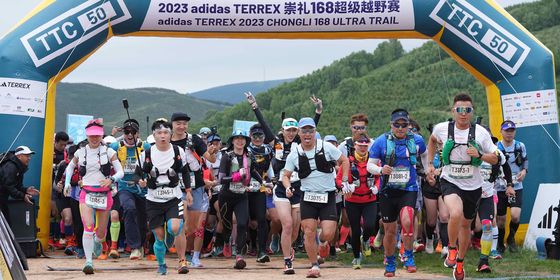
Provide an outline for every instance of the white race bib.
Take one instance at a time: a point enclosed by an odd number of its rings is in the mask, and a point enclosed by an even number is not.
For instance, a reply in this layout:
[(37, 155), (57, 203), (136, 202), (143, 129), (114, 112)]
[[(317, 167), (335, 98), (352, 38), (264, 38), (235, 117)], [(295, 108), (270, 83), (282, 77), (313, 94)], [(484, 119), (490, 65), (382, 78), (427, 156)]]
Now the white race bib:
[(87, 192), (86, 195), (85, 201), (87, 206), (91, 207), (92, 208), (102, 210), (106, 210), (107, 206), (107, 193), (105, 192)]
[(255, 180), (251, 180), (250, 184), (247, 190), (249, 192), (259, 192), (261, 188), (261, 183)]
[(124, 173), (127, 174), (133, 174), (135, 173), (136, 165), (136, 158), (127, 158), (124, 166), (123, 167)]
[(175, 188), (158, 188), (153, 191), (153, 195), (155, 199), (168, 201), (174, 198), (176, 198), (175, 192)]
[(222, 185), (217, 185), (213, 187), (212, 190), (214, 193), (219, 193), (221, 191), (222, 187)]
[(308, 202), (321, 203), (327, 203), (328, 201), (328, 193), (321, 193), (309, 192), (305, 192), (304, 197), (304, 201)]
[(190, 184), (191, 188), (195, 188), (196, 187), (195, 174), (194, 172), (190, 172)]
[(520, 174), (517, 173), (512, 173), (512, 182), (513, 184), (517, 184), (519, 183), (518, 179), (518, 175)]
[(468, 179), (473, 178), (474, 172), (474, 167), (471, 165), (451, 164), (448, 167), (449, 175), (451, 178), (458, 179)]
[(490, 178), (492, 170), (492, 167), (488, 165), (481, 165), (480, 172), (482, 177), (484, 181), (488, 181)]
[(391, 186), (397, 186), (406, 187), (406, 186), (410, 179), (410, 169), (406, 167), (398, 167), (394, 168), (392, 172), (389, 176), (388, 184)]
[(368, 176), (367, 180), (367, 184), (368, 188), (371, 188), (375, 186), (375, 178), (369, 178)]
[(246, 190), (248, 188), (241, 183), (231, 183), (229, 187), (229, 190), (234, 193), (239, 194), (244, 194)]

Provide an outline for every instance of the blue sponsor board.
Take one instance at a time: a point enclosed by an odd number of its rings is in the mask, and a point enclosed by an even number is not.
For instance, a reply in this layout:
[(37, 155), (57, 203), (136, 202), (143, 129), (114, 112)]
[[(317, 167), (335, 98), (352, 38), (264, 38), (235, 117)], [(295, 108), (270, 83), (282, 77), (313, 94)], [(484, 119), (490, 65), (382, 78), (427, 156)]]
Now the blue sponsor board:
[(68, 134), (73, 140), (75, 144), (76, 144), (87, 138), (86, 137), (85, 132), (85, 126), (87, 125), (88, 121), (93, 119), (93, 116), (85, 115), (67, 114), (67, 128), (66, 130)]
[(257, 122), (252, 121), (234, 120), (233, 129), (233, 131), (240, 130), (244, 131), (248, 135), (249, 135), (249, 131), (251, 126), (255, 124), (257, 124)]
[(130, 14), (124, 3), (124, 0), (99, 0), (97, 1), (88, 1), (69, 10), (35, 29), (21, 38), (21, 42), (32, 59), (36, 67), (38, 67), (58, 57), (66, 52), (83, 43), (94, 36), (107, 29), (109, 20), (113, 26), (131, 18)]
[(464, 0), (441, 0), (431, 14), (430, 17), (488, 58), (512, 75), (514, 75), (525, 60), (531, 49), (524, 43), (482, 12)]

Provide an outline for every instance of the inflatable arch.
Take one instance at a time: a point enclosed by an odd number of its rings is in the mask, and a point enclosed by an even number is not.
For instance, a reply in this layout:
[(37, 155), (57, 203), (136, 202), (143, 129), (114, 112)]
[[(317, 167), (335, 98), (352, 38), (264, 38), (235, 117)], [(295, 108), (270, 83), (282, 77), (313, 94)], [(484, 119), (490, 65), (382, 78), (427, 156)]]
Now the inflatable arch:
[[(52, 153), (55, 115), (56, 84), (113, 36), (142, 36), (216, 38), (309, 39), (431, 38), (473, 75), (486, 87), (492, 131), (496, 134), (503, 119), (511, 119), (519, 123), (518, 138), (527, 144), (531, 160), (531, 169), (539, 172), (537, 176), (528, 176), (527, 184), (533, 189), (525, 197), (526, 209), (530, 209), (534, 200), (537, 184), (560, 182), (560, 176), (555, 167), (560, 156), (558, 119), (553, 58), (553, 54), (493, 0), (359, 0), (330, 1), (326, 0), (242, 0), (235, 1), (214, 0), (46, 0), (0, 40), (0, 130), (3, 136), (0, 140), (0, 150), (5, 151), (19, 145), (28, 145), (37, 152), (37, 156), (25, 177), (26, 185), (40, 186), (39, 238), (45, 246), (49, 232), (49, 203), (51, 196)], [(529, 215), (523, 215), (522, 222), (527, 222)]]

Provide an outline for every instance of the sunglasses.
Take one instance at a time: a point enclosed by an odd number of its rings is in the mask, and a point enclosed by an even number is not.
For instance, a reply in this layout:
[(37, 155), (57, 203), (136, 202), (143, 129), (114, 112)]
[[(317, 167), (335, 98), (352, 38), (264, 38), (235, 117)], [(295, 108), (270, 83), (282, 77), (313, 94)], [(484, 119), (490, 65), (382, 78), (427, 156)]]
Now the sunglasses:
[(122, 132), (126, 135), (131, 134), (135, 134), (138, 132), (135, 130), (127, 130), (129, 129), (125, 130)]
[(410, 123), (394, 123), (396, 122), (392, 123), (392, 126), (395, 128), (408, 128), (409, 124)]
[(304, 134), (314, 134), (315, 132), (315, 128), (302, 128), (301, 131)]
[(293, 121), (290, 121), (286, 122), (282, 125), (285, 127), (297, 127), (298, 125), (298, 123)]
[(93, 122), (89, 124), (85, 127), (86, 129), (94, 126), (101, 127), (103, 127), (103, 125), (98, 123), (99, 122)]
[(367, 126), (359, 126), (355, 125), (351, 127), (355, 130), (366, 130), (367, 128)]
[(253, 134), (251, 135), (252, 139), (261, 139), (265, 138), (265, 135), (263, 134)]
[(468, 114), (473, 112), (474, 111), (473, 107), (455, 107), (454, 110), (455, 112), (460, 114), (464, 113)]

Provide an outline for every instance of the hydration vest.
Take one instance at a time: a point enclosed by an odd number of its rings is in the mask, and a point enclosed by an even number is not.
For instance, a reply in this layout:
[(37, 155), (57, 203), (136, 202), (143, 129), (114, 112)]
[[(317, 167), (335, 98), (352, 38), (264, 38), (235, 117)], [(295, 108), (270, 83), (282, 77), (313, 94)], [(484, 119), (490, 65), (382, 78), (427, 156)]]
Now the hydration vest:
[[(514, 149), (513, 153), (514, 159), (514, 163), (520, 167), (522, 167), (525, 161), (527, 161), (527, 157), (523, 157), (523, 153), (520, 142), (516, 140), (514, 140)], [(497, 146), (500, 151), (505, 155), (509, 156), (512, 152), (506, 152), (502, 142), (500, 141)]]
[[(101, 145), (98, 148), (98, 157), (100, 164), (100, 171), (105, 177), (109, 177), (111, 174), (111, 160), (108, 155), (107, 151), (108, 147), (103, 144), (99, 144)], [(83, 146), (84, 152), (84, 161), (79, 166), (79, 174), (82, 178), (86, 175), (87, 169), (87, 146)], [(104, 146), (105, 148), (105, 152), (107, 155), (107, 163), (105, 164), (101, 164), (101, 150)]]
[[(117, 156), (122, 166), (124, 167), (126, 163), (128, 155), (127, 156), (128, 147), (123, 140), (119, 142), (119, 147), (117, 151)], [(144, 146), (142, 141), (139, 141), (136, 146), (136, 147), (138, 154), (135, 153), (134, 156), (136, 159), (136, 155), (140, 155), (144, 150)]]
[[(158, 188), (157, 183), (157, 178), (161, 175), (157, 167), (154, 167), (151, 156), (151, 147), (145, 150), (145, 157), (144, 162), (142, 166), (142, 170), (147, 176), (147, 182), (148, 188), (153, 189)], [(172, 145), (174, 154), (174, 162), (170, 169), (167, 170), (166, 174), (170, 181), (167, 187), (172, 188), (176, 187), (179, 183), (179, 174), (182, 170), (183, 165), (182, 160), (180, 154), (179, 147), (175, 145)], [(190, 176), (186, 176), (188, 177), (189, 184), (190, 186)]]
[[(316, 151), (317, 143), (315, 149), (315, 156), (311, 159), (315, 159), (316, 170), (323, 173), (332, 173), (334, 170), (335, 165), (336, 167), (336, 162), (332, 161), (327, 161), (326, 156), (324, 150), (324, 142), (319, 152)], [(299, 169), (298, 174), (301, 179), (308, 177), (311, 173), (313, 171), (310, 166), (309, 159), (303, 150), (303, 154), (299, 154), (299, 146), (297, 150), (298, 156)]]
[[(448, 165), (455, 162), (451, 162), (450, 156), (453, 149), (459, 146), (464, 145), (471, 145), (480, 151), (479, 147), (475, 140), (476, 132), (476, 124), (471, 124), (468, 134), (468, 139), (467, 144), (458, 144), (455, 142), (454, 135), (455, 121), (448, 121), (448, 137), (442, 149), (442, 153), (441, 158), (443, 165)], [(477, 167), (482, 164), (482, 160), (478, 158), (471, 157), (470, 165)]]
[[(414, 134), (409, 132), (406, 137), (406, 146), (408, 154), (408, 158), (411, 166), (415, 166), (417, 162), (417, 148), (414, 136)], [(396, 140), (392, 133), (386, 133), (386, 142), (385, 163), (390, 162), (390, 158), (392, 154), (396, 152), (395, 150), (396, 146)]]

